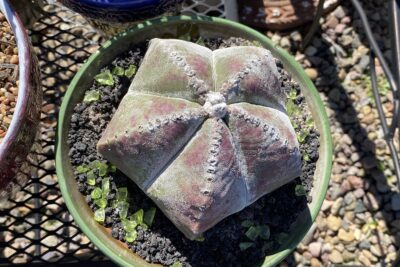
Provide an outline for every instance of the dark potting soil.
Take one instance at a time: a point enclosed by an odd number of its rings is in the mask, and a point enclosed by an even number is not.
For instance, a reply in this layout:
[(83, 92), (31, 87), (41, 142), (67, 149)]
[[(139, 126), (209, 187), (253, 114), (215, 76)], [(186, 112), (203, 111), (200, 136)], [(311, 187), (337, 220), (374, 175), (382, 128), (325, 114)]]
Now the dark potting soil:
[[(137, 228), (137, 238), (135, 242), (128, 244), (129, 248), (147, 261), (168, 266), (180, 261), (183, 266), (251, 266), (260, 262), (265, 256), (277, 250), (286, 237), (291, 225), (302, 211), (307, 210), (307, 202), (313, 201), (308, 194), (312, 188), (314, 172), (318, 158), (319, 134), (313, 126), (300, 144), (300, 150), (303, 156), (303, 164), (302, 173), (300, 177), (258, 200), (242, 211), (228, 217), (206, 232), (203, 241), (193, 241), (186, 239), (182, 233), (157, 209), (153, 225), (148, 229)], [(75, 167), (98, 160), (106, 162), (96, 151), (96, 145), (131, 83), (130, 79), (113, 75), (115, 86), (104, 86), (94, 82), (90, 89), (100, 92), (101, 100), (88, 104), (82, 102), (76, 105), (71, 120), (68, 142), (70, 149), (69, 155), (72, 163)], [(116, 198), (116, 188), (128, 187), (130, 206), (130, 213), (142, 209), (146, 210), (156, 205), (128, 178), (118, 170), (114, 173), (108, 173), (111, 184), (111, 191), (107, 198), (110, 202)], [(287, 93), (295, 92), (294, 102), (301, 110), (290, 118), (297, 126), (296, 130), (306, 127), (307, 119), (311, 116), (300, 90), (299, 85), (291, 80), (290, 76), (283, 68), (282, 63), (277, 60), (277, 64), (281, 77), (281, 82)], [(139, 66), (147, 48), (147, 42), (134, 47), (127, 53), (123, 54), (102, 70), (111, 70), (116, 66), (126, 68), (132, 64)], [(125, 234), (116, 208), (107, 207), (104, 225), (110, 228), (112, 236), (124, 242)], [(256, 225), (267, 225), (270, 230), (270, 237), (267, 241), (260, 238), (252, 241), (244, 234), (249, 228), (242, 226), (242, 221), (250, 221)], [(241, 45), (254, 45), (250, 42), (237, 38), (230, 38), (225, 40), (217, 39), (200, 41), (206, 46), (212, 49)], [(86, 174), (75, 173), (80, 192), (86, 197), (88, 205), (95, 211), (97, 207), (93, 202), (90, 195), (94, 187), (86, 184)], [(253, 242), (250, 248), (241, 251), (240, 246), (242, 242)], [(96, 185), (101, 184), (102, 177), (95, 172), (97, 178)]]

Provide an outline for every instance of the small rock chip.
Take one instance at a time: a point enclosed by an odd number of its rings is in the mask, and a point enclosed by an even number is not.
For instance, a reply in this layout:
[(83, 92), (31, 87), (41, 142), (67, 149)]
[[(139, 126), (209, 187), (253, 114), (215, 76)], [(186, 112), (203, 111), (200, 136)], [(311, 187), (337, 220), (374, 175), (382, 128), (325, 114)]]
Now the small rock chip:
[(322, 246), (323, 245), (319, 242), (314, 242), (310, 243), (308, 248), (310, 252), (313, 257), (319, 257), (321, 252)]
[(393, 194), (391, 198), (391, 204), (392, 210), (396, 211), (400, 211), (400, 194)]
[(329, 260), (334, 263), (338, 264), (343, 262), (343, 258), (340, 252), (336, 250), (334, 250), (330, 253), (329, 258)]
[(339, 230), (341, 223), (341, 219), (335, 216), (331, 215), (329, 215), (327, 219), (327, 224), (329, 229), (333, 231), (335, 231)]
[(347, 243), (349, 243), (353, 241), (354, 241), (355, 238), (354, 233), (354, 232), (350, 230), (351, 231), (346, 231), (343, 229), (339, 229), (338, 235), (339, 239)]
[(318, 76), (318, 71), (314, 68), (306, 68), (305, 71), (309, 78), (314, 81)]
[(10, 60), (10, 63), (13, 64), (18, 64), (19, 63), (19, 59), (18, 55), (13, 55)]

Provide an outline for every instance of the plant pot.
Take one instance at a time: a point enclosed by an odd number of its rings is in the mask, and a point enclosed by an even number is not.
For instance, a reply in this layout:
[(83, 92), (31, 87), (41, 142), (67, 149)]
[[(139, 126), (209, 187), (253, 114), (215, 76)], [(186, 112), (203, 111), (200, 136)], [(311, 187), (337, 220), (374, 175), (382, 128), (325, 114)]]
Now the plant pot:
[(152, 38), (175, 38), (184, 34), (199, 35), (203, 37), (239, 37), (260, 43), (272, 52), (274, 56), (282, 60), (285, 68), (300, 85), (307, 102), (320, 135), (320, 155), (315, 172), (314, 187), (311, 193), (313, 200), (299, 216), (296, 222), (292, 225), (290, 233), (280, 249), (276, 253), (267, 256), (262, 264), (264, 266), (272, 266), (278, 263), (288, 255), (299, 243), (310, 228), (318, 214), (326, 193), (331, 170), (332, 145), (328, 121), (323, 104), (314, 86), (301, 67), (289, 54), (277, 47), (265, 36), (243, 25), (227, 20), (216, 18), (195, 16), (195, 17), (182, 16), (178, 17), (166, 17), (156, 20), (147, 21), (105, 43), (82, 67), (73, 80), (65, 96), (61, 108), (57, 136), (56, 166), (60, 187), (66, 203), (72, 215), (85, 234), (91, 239), (94, 244), (116, 263), (123, 266), (150, 266), (147, 262), (129, 250), (126, 245), (112, 237), (109, 230), (98, 224), (93, 218), (93, 213), (78, 189), (70, 159), (68, 155), (69, 149), (67, 142), (67, 136), (73, 110), (76, 104), (81, 101), (86, 89), (90, 87), (96, 74), (126, 48)]
[(11, 123), (6, 135), (0, 145), (0, 187), (1, 191), (0, 196), (4, 198), (10, 191), (14, 191), (18, 189), (17, 185), (22, 185), (28, 177), (25, 175), (20, 175), (19, 171), (27, 156), (34, 142), (40, 119), (40, 115), (42, 103), (42, 93), (40, 81), (40, 77), (39, 64), (29, 40), (26, 30), (17, 14), (12, 8), (10, 4), (6, 1), (0, 1), (0, 10), (5, 16), (13, 31), (17, 44), (19, 59), (19, 88), (17, 102)]
[(143, 20), (153, 18), (172, 11), (176, 11), (179, 4), (184, 0), (126, 0), (106, 1), (84, 0), (60, 0), (61, 3), (84, 16), (92, 25), (107, 35), (111, 36), (134, 25), (136, 23)]

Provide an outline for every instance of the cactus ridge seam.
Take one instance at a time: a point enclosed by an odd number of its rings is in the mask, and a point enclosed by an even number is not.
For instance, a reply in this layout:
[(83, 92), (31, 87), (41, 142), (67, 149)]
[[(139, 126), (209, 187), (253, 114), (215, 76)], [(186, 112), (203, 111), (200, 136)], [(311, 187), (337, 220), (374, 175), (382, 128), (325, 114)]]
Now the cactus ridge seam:
[(170, 124), (177, 123), (188, 123), (189, 121), (207, 117), (207, 113), (202, 109), (200, 108), (196, 108), (198, 109), (194, 109), (185, 111), (177, 112), (164, 116), (162, 115), (148, 122), (146, 126), (144, 127), (138, 126), (142, 128), (140, 132), (141, 133), (143, 133), (143, 129), (144, 130), (148, 131), (154, 134), (155, 130), (158, 130), (163, 126)]
[(195, 70), (187, 63), (186, 58), (175, 50), (172, 45), (167, 45), (165, 49), (166, 49), (167, 56), (168, 54), (170, 60), (176, 65), (183, 70), (188, 79), (187, 89), (192, 91), (193, 89), (195, 94), (195, 95), (201, 98), (208, 92), (210, 88), (206, 85), (205, 81), (197, 77), (197, 74)]
[(250, 74), (252, 70), (263, 65), (263, 64), (266, 65), (266, 63), (262, 61), (259, 57), (253, 57), (253, 58), (248, 60), (248, 61), (242, 69), (232, 78), (224, 82), (221, 87), (221, 92), (228, 100), (231, 95), (239, 95), (241, 91), (241, 85), (240, 87), (241, 82), (246, 76)]

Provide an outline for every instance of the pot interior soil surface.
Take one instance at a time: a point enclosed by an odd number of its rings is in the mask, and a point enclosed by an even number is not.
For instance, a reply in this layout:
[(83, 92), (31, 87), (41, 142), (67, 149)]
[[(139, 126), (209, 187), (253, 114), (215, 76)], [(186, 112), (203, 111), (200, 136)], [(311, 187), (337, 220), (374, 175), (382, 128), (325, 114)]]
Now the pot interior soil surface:
[[(276, 60), (281, 77), (281, 84), (288, 96), (286, 107), (299, 140), (302, 157), (302, 176), (266, 195), (241, 211), (228, 217), (206, 232), (203, 237), (193, 241), (188, 239), (172, 224), (146, 195), (128, 178), (99, 155), (96, 150), (96, 145), (106, 127), (127, 91), (145, 53), (148, 42), (131, 47), (103, 69), (95, 78), (91, 87), (87, 89), (83, 101), (75, 106), (68, 135), (69, 155), (75, 170), (75, 175), (79, 190), (86, 198), (88, 204), (94, 212), (95, 219), (110, 230), (110, 235), (126, 244), (134, 252), (150, 263), (156, 263), (168, 266), (250, 266), (261, 262), (265, 256), (275, 253), (287, 238), (287, 233), (299, 214), (307, 208), (307, 204), (312, 201), (309, 193), (312, 188), (314, 173), (318, 159), (319, 135), (313, 123), (311, 114), (301, 93), (300, 87), (283, 68), (282, 62)], [(188, 40), (205, 46), (213, 50), (220, 48), (243, 45), (259, 45), (239, 38), (209, 39)], [(129, 205), (127, 218), (133, 214), (137, 218), (141, 210), (145, 210), (144, 223), (137, 225), (135, 231), (131, 230), (136, 226), (129, 224), (127, 220), (121, 221), (120, 211), (127, 209), (117, 205), (121, 198), (125, 198), (125, 188), (127, 188)], [(154, 221), (151, 215), (155, 209)]]
[(6, 134), (11, 122), (15, 108), (18, 94), (18, 50), (14, 36), (11, 28), (4, 15), (0, 11), (0, 143), (1, 143)]

